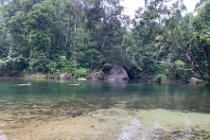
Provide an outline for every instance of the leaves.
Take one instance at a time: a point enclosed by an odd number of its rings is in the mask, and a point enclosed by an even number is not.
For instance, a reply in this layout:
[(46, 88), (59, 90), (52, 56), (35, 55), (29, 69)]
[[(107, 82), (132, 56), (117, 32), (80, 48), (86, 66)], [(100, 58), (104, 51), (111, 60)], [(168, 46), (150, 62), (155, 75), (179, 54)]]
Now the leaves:
[[(18, 67), (21, 71), (51, 73), (56, 73), (66, 71), (78, 76), (85, 76), (89, 70), (93, 70), (101, 67), (105, 63), (118, 64), (124, 67), (138, 78), (142, 76), (149, 77), (160, 74), (173, 75), (169, 77), (184, 77), (192, 74), (198, 75), (205, 80), (210, 80), (210, 13), (210, 0), (204, 0), (197, 11), (197, 15), (189, 14), (184, 15), (183, 13), (186, 9), (182, 0), (178, 0), (170, 5), (171, 0), (145, 0), (146, 7), (137, 9), (134, 21), (129, 21), (129, 17), (122, 14), (123, 8), (120, 4), (120, 0), (93, 0), (89, 1), (83, 0), (14, 0), (8, 2), (2, 1), (0, 8), (0, 63), (2, 70), (17, 72)], [(184, 69), (193, 70), (192, 72), (179, 72)], [(132, 29), (129, 23), (133, 24)], [(176, 67), (171, 67), (172, 63)]]

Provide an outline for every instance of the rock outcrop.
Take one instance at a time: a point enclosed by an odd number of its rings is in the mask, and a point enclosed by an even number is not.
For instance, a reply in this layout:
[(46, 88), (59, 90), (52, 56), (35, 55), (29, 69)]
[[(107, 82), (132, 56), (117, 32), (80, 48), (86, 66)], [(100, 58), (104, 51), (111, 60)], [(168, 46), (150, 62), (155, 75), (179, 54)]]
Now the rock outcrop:
[(106, 80), (110, 82), (125, 82), (129, 81), (129, 77), (126, 71), (122, 66), (116, 65), (105, 64), (100, 71), (95, 71), (90, 74), (87, 78), (88, 79), (93, 81), (100, 80)]
[(69, 73), (66, 72), (59, 75), (59, 80), (61, 81), (65, 81), (70, 79), (71, 77)]
[(111, 82), (125, 82), (129, 81), (129, 77), (125, 69), (122, 67), (118, 65), (114, 65), (110, 70), (109, 76), (108, 74), (107, 76), (107, 80)]
[(204, 83), (203, 80), (193, 77), (191, 78), (189, 83), (194, 85), (203, 84)]
[(94, 81), (100, 80), (104, 80), (105, 76), (103, 72), (104, 71), (99, 70), (101, 71), (93, 71), (92, 74), (91, 72), (87, 78), (88, 79)]

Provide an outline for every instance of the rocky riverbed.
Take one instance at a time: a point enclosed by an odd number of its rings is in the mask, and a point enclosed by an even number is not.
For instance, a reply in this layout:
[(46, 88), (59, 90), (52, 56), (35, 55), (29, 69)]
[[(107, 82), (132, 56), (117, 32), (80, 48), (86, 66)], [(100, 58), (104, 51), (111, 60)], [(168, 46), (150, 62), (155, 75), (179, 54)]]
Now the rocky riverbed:
[(210, 114), (182, 112), (174, 110), (156, 109), (149, 110), (133, 109), (128, 109), (121, 106), (105, 107), (104, 108), (90, 107), (92, 105), (80, 106), (75, 103), (74, 108), (68, 112), (61, 106), (43, 106), (35, 105), (28, 108), (8, 109), (1, 109), (0, 114), (0, 140), (38, 140), (50, 140), (48, 139), (64, 140), (138, 140), (191, 140), (210, 139)]

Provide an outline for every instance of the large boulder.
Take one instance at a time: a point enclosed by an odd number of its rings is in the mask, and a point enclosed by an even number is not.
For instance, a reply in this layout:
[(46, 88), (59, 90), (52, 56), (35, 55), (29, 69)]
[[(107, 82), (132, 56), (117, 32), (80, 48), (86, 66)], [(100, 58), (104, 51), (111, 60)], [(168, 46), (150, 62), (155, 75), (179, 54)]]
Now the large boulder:
[(66, 72), (59, 75), (59, 80), (64, 81), (69, 80), (71, 77), (69, 73)]
[(95, 71), (90, 74), (87, 78), (88, 79), (93, 81), (102, 80), (106, 80), (110, 82), (119, 83), (125, 82), (129, 81), (129, 77), (125, 69), (121, 66), (117, 65), (105, 64), (101, 69), (100, 71)]
[(104, 71), (99, 70), (101, 71), (95, 71), (89, 74), (90, 75), (86, 78), (93, 81), (100, 80), (104, 80), (105, 76), (103, 72)]
[(101, 69), (102, 71), (105, 75), (109, 75), (110, 73), (110, 71), (113, 65), (108, 63), (105, 63)]
[(107, 76), (107, 80), (111, 82), (125, 82), (129, 81), (129, 77), (125, 69), (122, 67), (118, 65), (113, 65), (110, 70), (110, 72)]
[(203, 84), (204, 83), (203, 80), (193, 77), (191, 78), (189, 83), (193, 85)]

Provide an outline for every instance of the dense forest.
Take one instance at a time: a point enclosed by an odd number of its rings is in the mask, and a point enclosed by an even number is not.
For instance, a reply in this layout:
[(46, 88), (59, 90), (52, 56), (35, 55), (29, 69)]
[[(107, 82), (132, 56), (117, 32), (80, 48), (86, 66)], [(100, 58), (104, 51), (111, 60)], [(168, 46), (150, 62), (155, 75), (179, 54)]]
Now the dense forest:
[(145, 6), (140, 8), (136, 11), (134, 20), (123, 12), (123, 8), (120, 4), (120, 0), (0, 0), (0, 76), (15, 76), (36, 73), (40, 73), (54, 75), (64, 72), (68, 72), (76, 76), (87, 76), (89, 72), (99, 69), (104, 65), (111, 64), (119, 65), (125, 68), (131, 79), (153, 79), (163, 75), (175, 80), (179, 80), (187, 82), (191, 77), (196, 77), (210, 83), (210, 0), (202, 0), (196, 5), (194, 13), (186, 13), (186, 7), (181, 0), (170, 2), (170, 0), (145, 0)]

